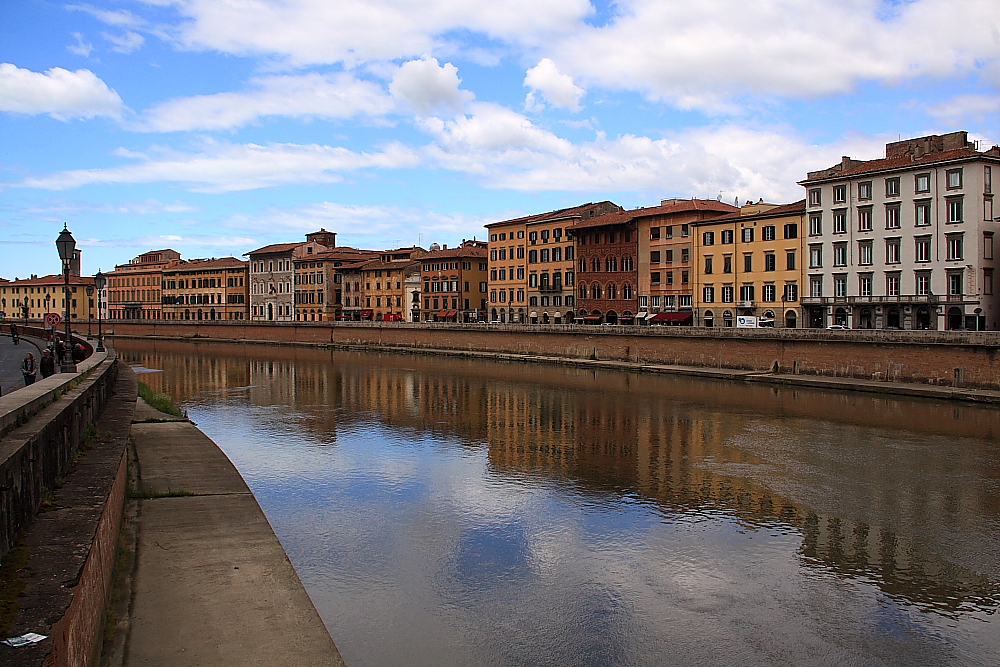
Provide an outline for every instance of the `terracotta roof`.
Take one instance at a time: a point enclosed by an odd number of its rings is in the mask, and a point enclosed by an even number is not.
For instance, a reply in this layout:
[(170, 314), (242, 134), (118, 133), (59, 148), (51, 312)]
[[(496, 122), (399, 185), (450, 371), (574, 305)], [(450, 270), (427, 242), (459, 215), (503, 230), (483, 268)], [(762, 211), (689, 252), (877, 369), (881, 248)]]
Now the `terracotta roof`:
[[(36, 278), (22, 279), (17, 279), (10, 281), (4, 281), (4, 286), (16, 287), (25, 286), (36, 286), (65, 285), (65, 280), (63, 274), (54, 274)], [(94, 284), (94, 278), (90, 276), (75, 276), (71, 275), (69, 278), (70, 285), (85, 285)]]
[(354, 260), (368, 260), (381, 254), (379, 251), (363, 250), (345, 247), (339, 247), (311, 255), (306, 255), (295, 259), (296, 262), (320, 260), (343, 260), (347, 261)]
[(217, 268), (246, 267), (249, 263), (234, 257), (225, 257), (227, 258), (203, 259), (192, 259), (164, 268), (164, 273), (171, 272), (194, 271)]
[(720, 222), (731, 222), (741, 220), (763, 219), (788, 215), (801, 214), (806, 210), (805, 199), (788, 204), (780, 205), (763, 212), (746, 215), (742, 215), (738, 213), (696, 222), (692, 223), (696, 226), (701, 226), (713, 224)]
[(307, 243), (308, 242), (298, 242), (294, 243), (273, 244), (245, 253), (245, 255), (272, 253), (285, 252), (293, 250), (298, 247)]
[(431, 252), (419, 258), (419, 262), (426, 262), (430, 260), (449, 258), (477, 258), (484, 259), (489, 256), (487, 248), (479, 247), (459, 247), (440, 250)]
[(927, 153), (917, 158), (909, 154), (867, 161), (851, 166), (843, 170), (836, 170), (836, 165), (829, 169), (810, 173), (807, 179), (798, 183), (803, 184), (829, 180), (839, 180), (863, 174), (876, 172), (918, 168), (925, 165), (930, 165), (950, 161), (980, 158), (997, 159), (996, 155), (978, 151), (970, 147)]
[(711, 211), (729, 213), (738, 213), (739, 209), (731, 205), (715, 200), (692, 199), (673, 202), (669, 204), (624, 211), (580, 221), (572, 226), (572, 230), (621, 224), (640, 218), (669, 215), (695, 211)]
[(361, 264), (360, 268), (364, 270), (405, 270), (420, 264), (420, 260), (408, 260), (393, 262), (383, 262), (379, 259), (375, 259)]
[(539, 214), (535, 214), (485, 225), (486, 228), (511, 224), (525, 224), (533, 222), (540, 222), (548, 219), (581, 216), (585, 212), (591, 208), (603, 205), (609, 205), (616, 206), (613, 202), (607, 201), (601, 202), (593, 202), (582, 205), (547, 212)]

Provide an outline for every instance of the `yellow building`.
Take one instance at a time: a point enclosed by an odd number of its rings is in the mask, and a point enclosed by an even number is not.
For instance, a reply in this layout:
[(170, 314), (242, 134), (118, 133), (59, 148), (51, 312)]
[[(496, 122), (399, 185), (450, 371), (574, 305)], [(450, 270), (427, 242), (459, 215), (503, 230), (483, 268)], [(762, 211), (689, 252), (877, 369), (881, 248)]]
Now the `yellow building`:
[(755, 317), (761, 326), (798, 327), (803, 323), (800, 296), (802, 281), (802, 233), (805, 216), (805, 200), (791, 204), (779, 205), (759, 203), (744, 205), (738, 214), (693, 223), (696, 281), (694, 293), (694, 316), (696, 324), (706, 326), (737, 326), (739, 317)]
[[(63, 275), (49, 275), (41, 277), (33, 276), (27, 279), (0, 282), (0, 312), (4, 312), (3, 321), (27, 321), (37, 324), (49, 313), (56, 313), (64, 317), (66, 309), (65, 279)], [(95, 278), (70, 274), (69, 294), (71, 321), (78, 324), (82, 321), (96, 321), (98, 316), (96, 295), (93, 291)], [(88, 287), (93, 292), (88, 295)], [(80, 329), (73, 327), (78, 333)]]
[(248, 263), (233, 257), (216, 259), (199, 259), (176, 263), (162, 271), (162, 318), (172, 320), (249, 320), (249, 294)]

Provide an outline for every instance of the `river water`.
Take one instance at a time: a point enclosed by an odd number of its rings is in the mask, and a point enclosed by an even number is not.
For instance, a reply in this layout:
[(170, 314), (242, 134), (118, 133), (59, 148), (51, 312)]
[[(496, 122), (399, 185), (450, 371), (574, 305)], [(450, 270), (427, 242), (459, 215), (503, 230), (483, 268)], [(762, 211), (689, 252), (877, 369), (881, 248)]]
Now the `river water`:
[(1000, 411), (990, 407), (664, 376), (423, 356), (365, 354), (293, 348), (121, 340), (114, 345), (127, 362), (160, 371), (139, 378), (171, 395), (227, 454), (247, 480), (350, 667), (518, 665), (1000, 665)]

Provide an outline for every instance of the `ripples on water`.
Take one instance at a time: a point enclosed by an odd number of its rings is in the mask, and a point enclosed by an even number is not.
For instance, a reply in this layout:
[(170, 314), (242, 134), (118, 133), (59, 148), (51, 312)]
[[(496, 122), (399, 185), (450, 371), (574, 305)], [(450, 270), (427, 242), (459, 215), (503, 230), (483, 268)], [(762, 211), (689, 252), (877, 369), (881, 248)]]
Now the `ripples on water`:
[(995, 440), (1000, 418), (992, 408), (620, 373), (437, 358), (201, 344), (118, 342), (116, 347), (128, 362), (164, 372), (143, 376), (154, 388), (170, 393), (233, 460), (252, 488), (350, 667), (404, 665), (1000, 665), (1000, 459)]

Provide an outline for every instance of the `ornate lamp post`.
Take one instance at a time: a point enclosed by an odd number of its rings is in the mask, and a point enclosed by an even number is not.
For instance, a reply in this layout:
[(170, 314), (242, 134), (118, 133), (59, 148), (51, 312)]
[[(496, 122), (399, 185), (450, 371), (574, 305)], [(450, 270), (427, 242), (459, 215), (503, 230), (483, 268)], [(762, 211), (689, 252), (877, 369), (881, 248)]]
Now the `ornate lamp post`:
[(101, 317), (102, 299), (103, 292), (106, 282), (106, 278), (99, 269), (98, 273), (94, 276), (95, 284), (98, 296), (97, 302), (98, 314), (98, 343), (96, 351), (100, 352), (105, 351), (102, 334), (102, 321)]
[(60, 371), (76, 373), (76, 365), (72, 359), (72, 343), (70, 319), (71, 315), (71, 296), (69, 282), (70, 265), (75, 253), (75, 240), (64, 222), (64, 228), (60, 233), (56, 241), (58, 252), (63, 265), (65, 301), (65, 329), (66, 343), (70, 353), (67, 362), (65, 358)]

